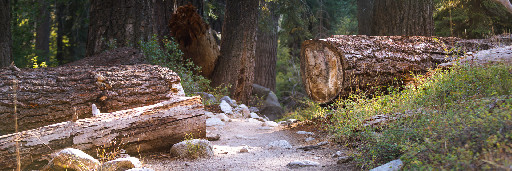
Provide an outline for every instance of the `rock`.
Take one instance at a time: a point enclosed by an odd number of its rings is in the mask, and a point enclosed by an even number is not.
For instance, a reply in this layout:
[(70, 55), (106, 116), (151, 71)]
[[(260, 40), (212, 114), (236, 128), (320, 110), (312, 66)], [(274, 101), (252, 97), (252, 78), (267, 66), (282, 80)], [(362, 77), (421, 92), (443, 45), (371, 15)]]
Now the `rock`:
[(340, 151), (338, 151), (334, 154), (333, 155), (332, 157), (334, 158), (339, 157), (343, 157), (344, 155), (344, 153)]
[(241, 113), (243, 117), (250, 117), (250, 113), (251, 113), (249, 109), (246, 105), (242, 104), (239, 106), (241, 109)]
[(341, 157), (338, 157), (337, 165), (338, 164), (342, 164), (352, 161), (354, 158), (351, 156), (345, 156)]
[(295, 132), (298, 134), (305, 135), (314, 135), (314, 133), (312, 132), (300, 131)]
[(253, 84), (252, 94), (255, 95), (260, 98), (266, 98), (268, 94), (271, 90), (270, 89), (257, 84)]
[(92, 104), (92, 115), (94, 116), (98, 116), (100, 113), (99, 109), (97, 108), (95, 104)]
[(294, 161), (287, 164), (288, 167), (292, 168), (309, 167), (316, 167), (320, 165), (318, 162), (308, 161), (310, 160), (305, 160), (303, 161)]
[(399, 158), (398, 160), (394, 160), (378, 167), (372, 169), (369, 171), (397, 171), (401, 169), (403, 165), (403, 163)]
[(211, 118), (216, 116), (211, 112), (206, 111), (205, 114), (207, 118)]
[(283, 125), (287, 125), (288, 122), (286, 121), (281, 121), (279, 122), (278, 123), (278, 124)]
[(204, 102), (212, 104), (213, 103), (217, 103), (217, 99), (211, 94), (204, 92), (195, 92), (194, 94), (200, 95), (203, 101)]
[(219, 113), (221, 114), (217, 114), (217, 116), (221, 121), (228, 122), (232, 122), (230, 121), (232, 120), (223, 113)]
[(264, 102), (263, 108), (261, 109), (260, 113), (266, 116), (271, 120), (275, 120), (280, 118), (282, 117), (284, 113), (284, 109), (281, 106), (276, 95), (272, 92), (270, 92)]
[(256, 139), (258, 138), (252, 137), (247, 137), (243, 135), (235, 135), (235, 138), (240, 139), (257, 140)]
[(220, 106), (221, 110), (222, 111), (227, 114), (233, 114), (233, 109), (229, 104), (229, 103), (224, 100), (221, 100), (221, 102), (219, 106)]
[(222, 101), (223, 100), (227, 102), (230, 106), (234, 107), (238, 106), (236, 105), (236, 101), (232, 100), (229, 96), (225, 96), (220, 99)]
[(125, 170), (128, 171), (155, 171), (153, 169), (147, 168), (132, 168), (134, 169)]
[(270, 149), (276, 148), (291, 149), (292, 147), (289, 143), (288, 141), (284, 140), (280, 140), (278, 141), (274, 141), (269, 143), (266, 147)]
[(186, 140), (179, 143), (173, 145), (170, 150), (171, 156), (182, 158), (196, 159), (197, 158), (208, 158), (214, 156), (214, 153), (210, 144), (208, 140), (200, 139), (194, 139), (192, 140)]
[(49, 171), (54, 170), (93, 170), (97, 169), (100, 165), (100, 162), (89, 155), (80, 150), (72, 148), (66, 148), (52, 155), (52, 156), (56, 156), (41, 170)]
[(279, 124), (273, 121), (266, 121), (265, 124), (270, 127), (278, 127), (279, 125)]
[(250, 113), (250, 118), (254, 118), (254, 119), (258, 118), (262, 118), (255, 113)]
[(215, 118), (210, 118), (206, 119), (206, 125), (207, 127), (216, 126), (224, 126), (225, 124), (221, 119), (214, 117)]
[(314, 140), (316, 139), (312, 137), (309, 137), (304, 140), (307, 142)]
[(220, 134), (212, 135), (208, 135), (208, 133), (206, 137), (208, 141), (216, 141), (220, 139)]
[(291, 123), (295, 123), (299, 120), (295, 119), (289, 119), (287, 120), (291, 125)]
[(126, 158), (120, 158), (110, 161), (103, 163), (98, 170), (99, 171), (115, 171), (126, 170), (134, 168), (140, 168), (142, 165), (139, 159), (134, 157), (128, 157)]
[(248, 152), (248, 147), (242, 147), (239, 152), (242, 153), (248, 153), (249, 151)]
[(272, 128), (267, 126), (262, 126), (264, 127), (260, 127), (257, 129), (262, 130), (272, 130)]
[(255, 113), (259, 112), (259, 109), (256, 107), (250, 107), (249, 110), (250, 112), (254, 112)]
[(252, 123), (262, 122), (256, 119), (250, 118), (246, 120), (248, 121), (246, 122), (254, 122)]

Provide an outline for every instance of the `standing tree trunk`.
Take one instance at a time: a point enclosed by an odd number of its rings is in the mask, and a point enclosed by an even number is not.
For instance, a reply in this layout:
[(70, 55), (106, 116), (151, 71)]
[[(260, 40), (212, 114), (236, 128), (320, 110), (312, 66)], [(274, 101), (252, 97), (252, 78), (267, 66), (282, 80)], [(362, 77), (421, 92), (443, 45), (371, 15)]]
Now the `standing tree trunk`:
[(56, 9), (55, 14), (56, 12), (57, 31), (57, 36), (56, 40), (57, 48), (56, 58), (58, 62), (59, 65), (62, 65), (64, 62), (63, 50), (63, 46), (64, 26), (63, 27), (64, 13), (65, 7), (64, 2), (60, 1), (57, 1), (56, 4)]
[(256, 37), (258, 18), (258, 7), (259, 1), (255, 0), (227, 0), (226, 3), (225, 20), (223, 26), (223, 34), (221, 42), (221, 55), (218, 60), (218, 63), (215, 67), (212, 77), (212, 85), (217, 86), (231, 84), (232, 86), (230, 91), (234, 98), (244, 103), (247, 103), (252, 90), (252, 86), (254, 79), (254, 63), (256, 44)]
[(35, 48), (37, 51), (36, 53), (38, 57), (38, 59), (47, 63), (50, 61), (49, 58), (49, 54), (50, 32), (50, 20), (51, 22), (49, 7), (49, 3), (45, 0), (39, 0), (39, 10), (37, 23), (36, 32), (36, 41)]
[(361, 35), (371, 35), (373, 14), (374, 2), (374, 0), (358, 0), (357, 2), (358, 14), (357, 12), (358, 24), (358, 34)]
[(278, 25), (279, 15), (276, 11), (276, 4), (270, 1), (267, 5), (269, 6), (267, 13), (260, 11), (260, 20), (264, 20), (264, 25), (260, 25), (257, 34), (256, 50), (254, 76), (254, 83), (258, 84), (264, 87), (266, 87), (274, 91), (276, 86), (276, 72), (277, 52), (278, 40), (277, 31)]
[(0, 68), (9, 66), (12, 61), (13, 61), (11, 47), (12, 47), (10, 22), (11, 16), (10, 4), (10, 0), (0, 0)]
[[(432, 0), (380, 0), (376, 1), (370, 0), (359, 0), (358, 5), (361, 5), (358, 7), (359, 29), (359, 34), (378, 36), (407, 35), (405, 36), (432, 36), (434, 33), (433, 8), (434, 8)], [(365, 10), (372, 10), (369, 13), (365, 13)]]

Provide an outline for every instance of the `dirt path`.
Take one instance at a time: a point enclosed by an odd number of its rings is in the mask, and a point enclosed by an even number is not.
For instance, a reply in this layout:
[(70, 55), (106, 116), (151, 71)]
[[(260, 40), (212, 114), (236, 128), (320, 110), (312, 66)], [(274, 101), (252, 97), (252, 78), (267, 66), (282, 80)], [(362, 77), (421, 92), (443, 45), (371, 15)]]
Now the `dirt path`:
[[(217, 141), (211, 141), (215, 155), (213, 158), (208, 159), (186, 160), (181, 160), (164, 157), (157, 158), (153, 157), (146, 158), (145, 166), (157, 170), (257, 170), (352, 170), (353, 165), (349, 164), (343, 165), (336, 165), (337, 159), (332, 157), (338, 150), (335, 145), (331, 145), (321, 146), (326, 148), (307, 151), (296, 148), (308, 145), (314, 145), (327, 139), (314, 135), (315, 139), (306, 143), (305, 140), (309, 135), (301, 135), (296, 133), (296, 129), (279, 126), (269, 130), (260, 129), (262, 122), (252, 119), (233, 119), (232, 122), (226, 122), (226, 126), (207, 127), (208, 134), (221, 134), (221, 139)], [(287, 164), (298, 160), (307, 160), (320, 163), (320, 166), (312, 166), (293, 169), (288, 167)], [(292, 149), (284, 149), (280, 148), (272, 149), (266, 147), (271, 141), (286, 140), (292, 145)], [(248, 146), (249, 153), (242, 153), (238, 152), (245, 146)]]

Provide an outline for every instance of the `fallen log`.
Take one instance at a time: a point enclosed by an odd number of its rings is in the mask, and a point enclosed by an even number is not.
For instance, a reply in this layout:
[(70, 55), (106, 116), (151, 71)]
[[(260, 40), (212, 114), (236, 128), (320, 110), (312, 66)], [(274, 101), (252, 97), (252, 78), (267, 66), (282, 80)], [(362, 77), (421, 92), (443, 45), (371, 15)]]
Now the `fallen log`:
[(492, 44), (479, 43), (470, 41), (466, 41), (456, 38), (442, 38), (415, 36), (389, 36), (337, 35), (326, 39), (316, 40), (307, 40), (302, 45), (300, 60), (302, 81), (305, 87), (307, 94), (315, 101), (321, 103), (328, 103), (339, 97), (346, 97), (351, 93), (355, 91), (359, 91), (371, 93), (390, 85), (400, 86), (412, 79), (411, 73), (426, 73), (429, 68), (433, 68), (441, 63), (453, 60), (452, 54), (491, 48)]
[(172, 16), (169, 25), (171, 31), (171, 35), (179, 44), (179, 49), (183, 52), (186, 59), (190, 59), (193, 63), (201, 68), (201, 73), (198, 73), (209, 79), (213, 72), (217, 58), (220, 54), (220, 49), (214, 37), (215, 31), (210, 28), (202, 19), (193, 5), (186, 5), (178, 8), (176, 12)]
[[(18, 141), (21, 147), (20, 152), (21, 161), (23, 170), (38, 169), (46, 164), (50, 159), (49, 154), (56, 152), (62, 149), (71, 147), (82, 150), (92, 156), (96, 156), (96, 150), (112, 147), (112, 145), (118, 145), (117, 149), (122, 148), (129, 154), (138, 154), (151, 151), (168, 151), (172, 145), (183, 140), (186, 133), (195, 138), (202, 138), (206, 137), (206, 130), (204, 110), (200, 97), (191, 97), (173, 96), (170, 100), (147, 106), (126, 110), (109, 113), (102, 113), (97, 116), (89, 118), (59, 123), (17, 133), (0, 136), (0, 170), (13, 170), (16, 166), (15, 141)], [(111, 142), (118, 142), (114, 144)]]
[[(73, 114), (83, 119), (92, 116), (91, 104), (95, 104), (101, 112), (111, 112), (138, 107), (154, 104), (167, 100), (174, 95), (184, 95), (178, 75), (166, 68), (150, 65), (124, 65), (122, 66), (69, 66), (53, 68), (25, 69), (17, 70), (10, 68), (0, 68), (0, 123), (0, 135), (14, 133), (14, 95), (17, 95), (18, 121), (20, 131), (32, 129), (52, 124), (71, 120)], [(12, 92), (13, 80), (17, 80), (18, 92)]]

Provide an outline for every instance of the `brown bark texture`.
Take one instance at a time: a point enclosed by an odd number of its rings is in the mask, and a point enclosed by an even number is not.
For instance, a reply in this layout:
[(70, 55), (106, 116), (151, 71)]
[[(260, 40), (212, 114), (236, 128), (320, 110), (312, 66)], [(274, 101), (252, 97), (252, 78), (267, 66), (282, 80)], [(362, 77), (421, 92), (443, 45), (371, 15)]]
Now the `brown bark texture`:
[(184, 53), (184, 57), (191, 60), (195, 65), (201, 67), (201, 72), (200, 74), (207, 78), (210, 78), (215, 66), (216, 61), (220, 55), (219, 48), (214, 38), (213, 34), (215, 34), (203, 20), (201, 16), (196, 12), (197, 10), (193, 5), (186, 5), (178, 8), (176, 12), (172, 16), (168, 26), (171, 28), (171, 34), (179, 44), (180, 50)]
[[(440, 38), (417, 36), (364, 36), (336, 35), (327, 39), (319, 40), (309, 40), (304, 42), (301, 51), (301, 71), (302, 81), (305, 87), (307, 94), (315, 101), (321, 103), (328, 103), (338, 98), (343, 98), (356, 91), (371, 93), (390, 85), (399, 86), (404, 84), (412, 79), (412, 73), (426, 73), (429, 68), (435, 68), (438, 64), (452, 60), (452, 58), (446, 58), (458, 52), (466, 52), (490, 48), (492, 45), (479, 43), (474, 41), (467, 41), (456, 38)], [(457, 48), (460, 51), (449, 51), (453, 48)]]
[(13, 170), (16, 166), (15, 141), (19, 141), (21, 147), (20, 152), (22, 167), (23, 170), (28, 170), (39, 169), (46, 164), (51, 159), (49, 154), (60, 151), (65, 148), (74, 148), (82, 150), (92, 156), (96, 156), (97, 149), (106, 149), (108, 153), (110, 149), (124, 149), (129, 154), (138, 154), (146, 152), (163, 151), (168, 151), (172, 145), (183, 140), (186, 134), (192, 135), (193, 137), (202, 138), (206, 138), (206, 130), (204, 108), (199, 97), (193, 97), (173, 96), (169, 100), (152, 105), (109, 113), (102, 113), (96, 116), (80, 120), (63, 122), (17, 133), (0, 136), (0, 170)]
[(263, 20), (264, 25), (260, 24), (257, 32), (257, 36), (255, 58), (254, 83), (270, 89), (275, 92), (276, 84), (276, 70), (277, 56), (278, 36), (277, 34), (278, 30), (279, 13), (277, 13), (277, 9), (276, 5), (272, 2), (268, 2), (269, 10), (268, 14), (261, 14), (262, 13), (260, 10), (260, 20)]
[(361, 35), (370, 35), (372, 34), (372, 30), (373, 16), (374, 0), (357, 0), (357, 5), (358, 11), (357, 15), (358, 23), (358, 34)]
[(10, 0), (3, 0), (1, 1), (0, 2), (0, 68), (9, 66), (13, 60), (12, 53), (11, 27), (10, 21), (11, 17), (11, 13)]
[(49, 59), (50, 32), (51, 22), (49, 7), (49, 3), (45, 0), (39, 0), (39, 11), (37, 21), (36, 34), (36, 38), (35, 49), (38, 50), (36, 53), (39, 58), (37, 59), (40, 61), (50, 62)]
[(370, 35), (377, 36), (432, 36), (434, 33), (434, 27), (433, 14), (434, 8), (432, 0), (378, 0), (374, 1), (373, 10), (373, 15), (371, 29), (372, 30)]
[(230, 91), (234, 98), (240, 102), (247, 103), (252, 90), (252, 86), (254, 79), (254, 64), (256, 44), (256, 37), (258, 18), (258, 9), (259, 1), (253, 0), (227, 0), (221, 43), (221, 54), (215, 67), (212, 77), (212, 84), (214, 87), (228, 84), (232, 85)]
[[(53, 68), (25, 69), (18, 71), (7, 68), (0, 69), (0, 110), (0, 135), (14, 132), (14, 118), (13, 113), (14, 109), (13, 98), (16, 94), (18, 101), (17, 105), (18, 111), (18, 122), (20, 131), (32, 129), (43, 126), (70, 120), (75, 113), (80, 118), (92, 117), (91, 105), (95, 104), (101, 112), (110, 112), (153, 104), (169, 99), (172, 95), (183, 95), (179, 76), (175, 73), (166, 68), (150, 65), (126, 65), (109, 67), (103, 66), (69, 66)], [(18, 81), (18, 91), (14, 93), (12, 89), (14, 79)]]

